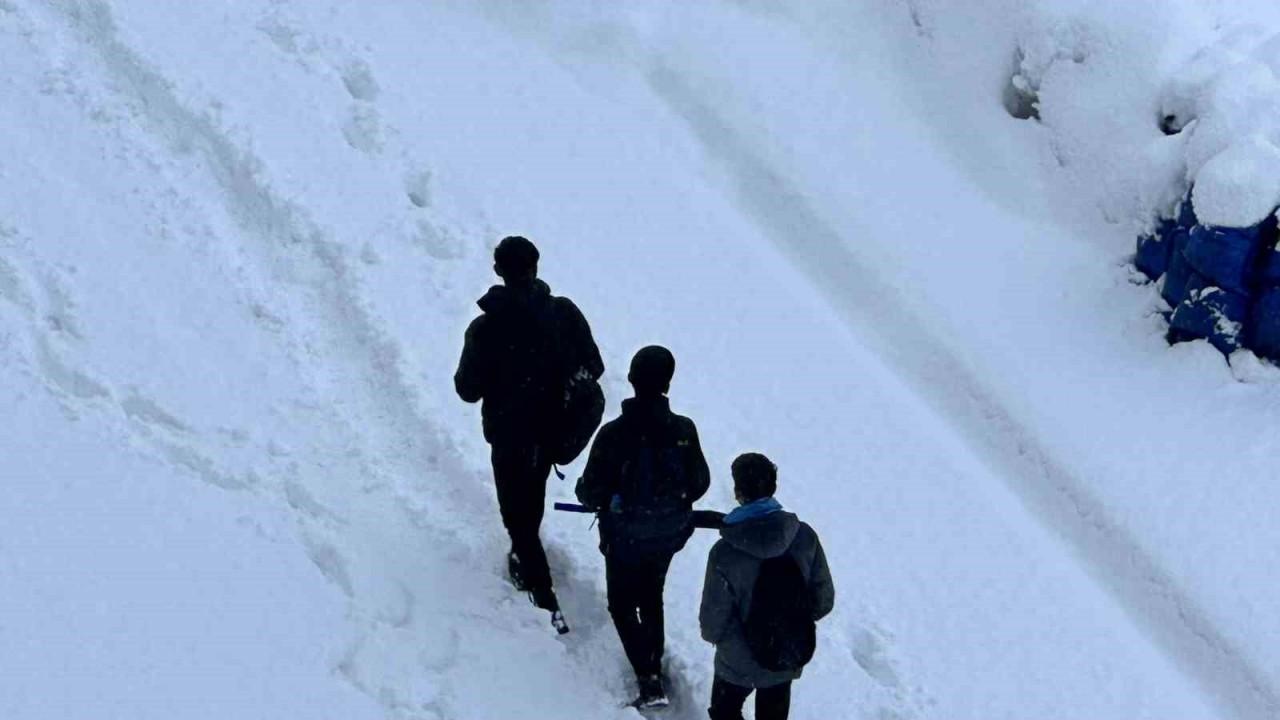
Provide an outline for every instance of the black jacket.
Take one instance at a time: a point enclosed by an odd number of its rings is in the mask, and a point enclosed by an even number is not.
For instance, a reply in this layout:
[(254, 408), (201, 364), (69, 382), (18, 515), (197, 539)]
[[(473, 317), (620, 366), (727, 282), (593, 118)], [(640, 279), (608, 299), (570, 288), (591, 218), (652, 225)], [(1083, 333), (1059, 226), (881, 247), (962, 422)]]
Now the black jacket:
[(754, 658), (746, 639), (744, 624), (751, 605), (752, 594), (761, 563), (765, 559), (789, 553), (799, 566), (808, 584), (809, 602), (815, 622), (827, 615), (834, 606), (835, 592), (832, 578), (822, 546), (814, 530), (791, 513), (780, 511), (737, 524), (723, 526), (720, 539), (713, 547), (709, 555), (700, 610), (700, 624), (702, 637), (716, 646), (715, 668), (717, 677), (739, 686), (756, 688), (769, 687), (798, 678), (802, 671), (770, 671), (760, 666)]
[(494, 445), (535, 445), (545, 440), (548, 423), (569, 378), (583, 373), (597, 380), (603, 373), (603, 363), (587, 322), (572, 300), (552, 295), (547, 284), (538, 279), (526, 290), (494, 285), (477, 303), (484, 313), (470, 324), (454, 381), (457, 393), (464, 401), (472, 403), (483, 400), (482, 413), (485, 440)]
[(576, 494), (582, 504), (600, 512), (601, 550), (607, 554), (628, 555), (637, 558), (678, 551), (692, 532), (691, 518), (692, 504), (704, 495), (710, 484), (709, 471), (693, 421), (671, 412), (666, 396), (652, 398), (632, 398), (623, 402), (621, 416), (603, 426), (594, 441), (584, 473), (577, 485)]

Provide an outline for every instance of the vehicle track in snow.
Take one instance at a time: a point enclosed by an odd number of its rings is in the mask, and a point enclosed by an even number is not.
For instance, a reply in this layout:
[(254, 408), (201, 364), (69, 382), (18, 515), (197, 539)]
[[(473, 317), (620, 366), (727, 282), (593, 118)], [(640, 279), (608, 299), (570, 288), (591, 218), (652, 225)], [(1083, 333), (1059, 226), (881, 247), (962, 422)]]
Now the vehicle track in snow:
[(800, 193), (752, 147), (737, 128), (711, 106), (676, 69), (656, 59), (646, 73), (652, 90), (686, 123), (711, 160), (721, 168), (739, 205), (791, 263), (820, 293), (857, 342), (871, 348), (935, 412), (1014, 495), (1037, 522), (1057, 535), (1090, 577), (1123, 607), (1134, 624), (1193, 682), (1200, 686), (1230, 716), (1246, 720), (1280, 717), (1280, 693), (1220, 629), (1190, 593), (1183, 589), (1139, 540), (1117, 522), (1101, 500), (996, 398), (996, 394), (910, 309), (910, 305)]

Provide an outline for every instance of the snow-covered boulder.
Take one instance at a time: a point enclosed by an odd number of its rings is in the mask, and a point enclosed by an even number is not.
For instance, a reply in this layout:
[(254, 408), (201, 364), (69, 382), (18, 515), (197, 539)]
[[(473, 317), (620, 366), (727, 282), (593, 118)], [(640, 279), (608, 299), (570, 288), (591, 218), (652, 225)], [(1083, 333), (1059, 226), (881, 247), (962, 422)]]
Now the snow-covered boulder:
[(1197, 217), (1208, 227), (1249, 228), (1261, 222), (1280, 205), (1280, 150), (1267, 138), (1254, 134), (1234, 143), (1208, 161), (1196, 175), (1193, 196), (1193, 201)]

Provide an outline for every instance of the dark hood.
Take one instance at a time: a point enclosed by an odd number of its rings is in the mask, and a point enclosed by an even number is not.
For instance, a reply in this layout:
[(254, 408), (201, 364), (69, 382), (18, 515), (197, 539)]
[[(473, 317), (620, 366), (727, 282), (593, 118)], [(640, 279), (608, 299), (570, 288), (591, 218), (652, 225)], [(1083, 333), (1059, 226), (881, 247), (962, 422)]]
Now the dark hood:
[(551, 292), (549, 286), (541, 280), (535, 280), (528, 288), (514, 288), (503, 285), (494, 285), (476, 302), (485, 314), (500, 315), (545, 302), (549, 299)]
[(659, 418), (665, 418), (670, 412), (670, 400), (665, 396), (658, 396), (654, 397), (635, 397), (623, 400), (621, 407), (623, 416), (630, 421), (647, 421)]
[(785, 511), (777, 511), (761, 517), (735, 524), (723, 526), (720, 531), (721, 537), (733, 546), (757, 558), (765, 559), (781, 555), (790, 547), (796, 536), (800, 526), (798, 516)]

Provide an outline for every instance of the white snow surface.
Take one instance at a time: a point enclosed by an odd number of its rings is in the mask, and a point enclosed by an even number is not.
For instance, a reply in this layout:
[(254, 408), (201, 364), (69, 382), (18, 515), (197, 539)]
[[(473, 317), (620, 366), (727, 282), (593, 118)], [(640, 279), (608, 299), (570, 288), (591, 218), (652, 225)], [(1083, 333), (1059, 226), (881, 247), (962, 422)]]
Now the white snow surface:
[[(1280, 612), (1276, 612), (1280, 371), (1241, 351), (1227, 365), (1206, 342), (1166, 347), (1154, 289), (1133, 284), (1125, 262), (1135, 235), (1197, 179), (1197, 209), (1237, 223), (1275, 198), (1272, 125), (1280, 9), (1260, 0), (770, 2), (766, 1), (385, 3), (321, 0), (160, 3), (137, 0), (0, 0), (0, 377), (8, 400), (0, 552), (0, 718), (638, 718), (620, 706), (634, 689), (604, 605), (602, 563), (586, 518), (549, 513), (543, 531), (572, 633), (562, 638), (503, 579), (505, 548), (476, 409), (455, 398), (450, 377), (475, 300), (492, 280), (490, 249), (503, 234), (527, 234), (543, 249), (542, 277), (585, 310), (605, 355), (610, 416), (627, 393), (625, 364), (636, 347), (660, 341), (677, 354), (673, 407), (697, 421), (715, 481), (702, 507), (730, 508), (729, 462), (739, 451), (765, 451), (781, 467), (779, 499), (822, 535), (837, 583), (837, 611), (821, 624), (818, 656), (795, 687), (793, 718), (1212, 718), (1258, 720), (1280, 716)], [(710, 534), (699, 532), (673, 564), (665, 594), (674, 719), (705, 718), (713, 651), (699, 639), (695, 615)], [(1012, 119), (1000, 102), (1009, 82), (1037, 98), (1040, 121)], [(1162, 136), (1157, 123), (1169, 111), (1191, 120), (1179, 136)], [(571, 498), (571, 484), (551, 480), (548, 500)]]
[(1235, 143), (1205, 164), (1198, 173), (1193, 192), (1193, 201), (1198, 221), (1208, 226), (1247, 227), (1257, 224), (1275, 211), (1280, 202), (1280, 150), (1267, 139), (1255, 135), (1242, 142)]

